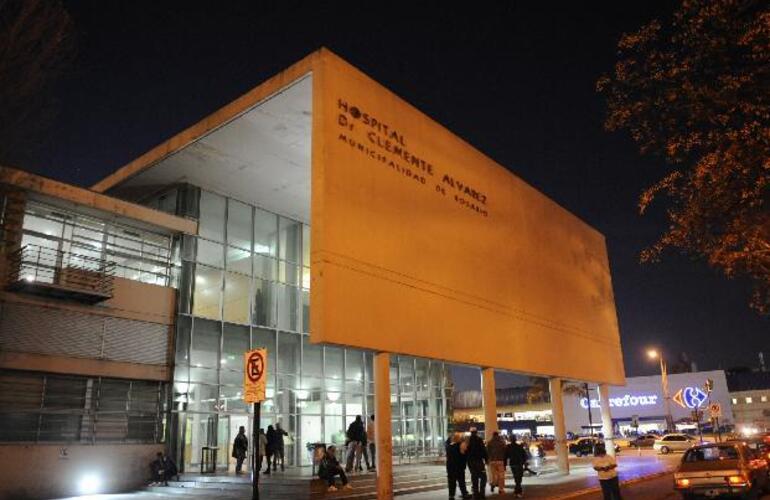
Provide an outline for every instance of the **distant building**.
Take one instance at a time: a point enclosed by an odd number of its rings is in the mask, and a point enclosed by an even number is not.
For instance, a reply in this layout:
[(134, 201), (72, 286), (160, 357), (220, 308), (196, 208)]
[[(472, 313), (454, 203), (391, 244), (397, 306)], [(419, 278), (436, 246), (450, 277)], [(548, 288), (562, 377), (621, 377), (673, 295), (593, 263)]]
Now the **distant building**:
[(770, 372), (760, 371), (750, 371), (738, 371), (728, 374), (727, 381), (730, 392), (731, 405), (737, 431), (748, 434), (770, 430)]

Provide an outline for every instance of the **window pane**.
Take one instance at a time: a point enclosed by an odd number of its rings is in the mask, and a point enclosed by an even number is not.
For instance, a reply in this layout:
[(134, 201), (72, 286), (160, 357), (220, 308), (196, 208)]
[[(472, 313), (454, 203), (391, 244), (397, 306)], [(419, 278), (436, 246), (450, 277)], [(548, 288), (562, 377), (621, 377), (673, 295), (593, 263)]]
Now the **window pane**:
[(254, 216), (254, 252), (274, 256), (276, 255), (277, 239), (277, 216), (269, 212), (256, 208)]
[(298, 331), (298, 302), (299, 298), (298, 293), (298, 288), (292, 286), (276, 284), (277, 296), (277, 324), (278, 328), (293, 331)]
[(196, 268), (195, 290), (193, 304), (193, 314), (197, 316), (214, 319), (221, 319), (220, 299), (222, 284), (222, 271), (204, 266), (200, 265)]
[(310, 242), (310, 226), (304, 224), (302, 227), (302, 256), (303, 254), (302, 263), (305, 266), (310, 266), (310, 249), (311, 251)]
[(283, 332), (279, 332), (278, 337), (278, 373), (295, 374), (299, 373), (300, 353), (300, 335)]
[(191, 329), (191, 318), (186, 316), (178, 316), (177, 319), (176, 338), (175, 345), (175, 361), (176, 365), (186, 365), (189, 361), (189, 353)]
[(192, 411), (210, 412), (215, 411), (215, 407), (218, 397), (218, 387), (214, 385), (194, 384), (190, 384), (188, 393), (189, 395), (189, 404), (188, 409)]
[(275, 286), (273, 283), (259, 279), (254, 279), (254, 300), (252, 322), (257, 325), (264, 326), (275, 326)]
[(224, 311), (224, 320), (229, 322), (245, 324), (249, 324), (249, 304), (250, 292), (249, 288), (251, 279), (249, 277), (234, 273), (226, 272), (225, 276), (224, 301), (223, 305)]
[(224, 237), (225, 211), (225, 199), (218, 195), (205, 191), (201, 191), (200, 204), (199, 235), (217, 241), (223, 241)]
[(289, 284), (295, 286), (299, 286), (299, 278), (300, 268), (296, 264), (280, 261), (278, 269), (279, 281), (283, 283)]
[(224, 267), (224, 260), (223, 245), (199, 238), (198, 240), (197, 253), (197, 261), (204, 264), (220, 268)]
[(242, 370), (243, 360), (243, 354), (249, 350), (249, 328), (244, 326), (240, 326), (225, 324), (224, 328), (222, 361), (221, 362), (222, 368), (226, 368), (230, 370)]
[(191, 365), (198, 367), (203, 367), (216, 368), (218, 365), (218, 359), (221, 328), (221, 323), (214, 321), (205, 320), (196, 318), (193, 323), (193, 327), (191, 349)]
[(258, 328), (252, 328), (252, 348), (266, 348), (268, 352), (268, 373), (275, 373), (276, 369), (275, 360), (276, 347), (275, 340), (276, 331), (270, 330)]
[(302, 300), (302, 332), (306, 333), (310, 333), (310, 292), (307, 290), (301, 290)]
[(302, 232), (301, 223), (284, 217), (279, 217), (279, 232), (280, 236), (279, 247), (279, 259), (286, 260), (296, 263), (301, 263), (301, 236)]
[(363, 379), (363, 353), (360, 351), (350, 349), (346, 349), (346, 357), (345, 378), (349, 380), (362, 381)]
[(322, 346), (309, 343), (309, 336), (303, 336), (303, 352), (302, 375), (305, 376), (314, 376), (318, 377), (322, 376), (322, 356), (323, 350)]
[(251, 241), (252, 223), (251, 219), (252, 211), (251, 207), (245, 204), (232, 200), (228, 200), (228, 209), (227, 236), (228, 244), (247, 250), (251, 250)]
[(277, 262), (275, 258), (259, 254), (254, 254), (254, 276), (271, 281), (275, 281), (277, 276), (276, 272)]
[(325, 375), (327, 378), (338, 379), (342, 379), (343, 373), (343, 350), (340, 348), (327, 346), (325, 349)]
[(227, 266), (227, 270), (240, 273), (246, 276), (251, 276), (251, 254), (248, 250), (232, 247), (226, 247)]

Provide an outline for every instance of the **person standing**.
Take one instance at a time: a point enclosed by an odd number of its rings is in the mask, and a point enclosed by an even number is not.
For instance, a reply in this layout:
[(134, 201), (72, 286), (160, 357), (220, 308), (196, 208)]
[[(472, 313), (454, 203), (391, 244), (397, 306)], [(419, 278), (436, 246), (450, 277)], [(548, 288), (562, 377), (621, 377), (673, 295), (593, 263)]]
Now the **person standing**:
[(351, 472), (354, 467), (354, 459), (356, 459), (356, 468), (360, 470), (360, 461), (361, 447), (366, 435), (363, 424), (362, 417), (358, 414), (349, 426), (346, 435), (346, 439), (348, 443), (345, 472)]
[(510, 443), (507, 445), (506, 450), (505, 459), (511, 470), (515, 484), (514, 489), (514, 496), (517, 498), (522, 498), (523, 496), (522, 482), (524, 470), (527, 464), (528, 458), (527, 452), (522, 445), (517, 442), (516, 435), (512, 433)]
[(245, 434), (245, 427), (240, 425), (239, 431), (234, 440), (231, 456), (236, 459), (236, 466), (235, 470), (236, 474), (240, 474), (242, 471), (242, 466), (248, 450), (248, 439)]
[(619, 484), (616, 459), (606, 453), (605, 445), (602, 443), (596, 445), (592, 462), (593, 469), (597, 471), (598, 478), (601, 486), (604, 500), (622, 500)]
[(266, 459), (267, 467), (264, 474), (271, 474), (271, 461), (274, 462), (274, 448), (276, 440), (276, 433), (274, 428), (272, 425), (268, 425), (266, 435)]
[(450, 499), (454, 499), (458, 485), (463, 500), (467, 500), (471, 498), (467, 491), (465, 479), (465, 470), (467, 466), (467, 458), (461, 445), (463, 436), (459, 433), (455, 433), (447, 439), (445, 446), (447, 479)]
[[(266, 458), (267, 446), (267, 438), (264, 429), (260, 427), (258, 434), (258, 452), (256, 468), (257, 473), (261, 471), (262, 463), (263, 458)], [(269, 467), (269, 461), (268, 463), (268, 469)]]
[(376, 469), (376, 446), (375, 439), (376, 437), (375, 424), (374, 420), (376, 415), (372, 414), (367, 424), (366, 429), (367, 438), (368, 446), (369, 451), (371, 460), (371, 470)]
[(285, 447), (284, 436), (288, 436), (288, 433), (282, 428), (280, 423), (276, 423), (274, 431), (274, 442), (272, 447), (273, 461), (273, 471), (276, 472), (278, 460), (280, 459), (280, 465), (281, 471), (285, 471), (284, 464), (285, 456), (284, 451)]
[(489, 459), (490, 471), (490, 489), (493, 493), (495, 487), (499, 489), (499, 494), (505, 494), (505, 464), (506, 444), (499, 432), (495, 431), (487, 444), (487, 450)]
[(468, 441), (467, 454), (467, 461), (471, 476), (473, 496), (476, 499), (485, 498), (485, 490), (487, 481), (486, 466), (489, 460), (487, 450), (483, 440), (478, 435), (477, 428), (473, 427), (470, 430), (471, 434)]

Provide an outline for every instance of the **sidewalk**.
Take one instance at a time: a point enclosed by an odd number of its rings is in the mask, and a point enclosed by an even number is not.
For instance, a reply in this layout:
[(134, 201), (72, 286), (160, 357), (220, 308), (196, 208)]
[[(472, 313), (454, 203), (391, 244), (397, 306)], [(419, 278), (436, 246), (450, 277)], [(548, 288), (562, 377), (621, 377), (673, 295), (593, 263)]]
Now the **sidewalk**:
[[(557, 500), (562, 500), (577, 497), (599, 489), (598, 479), (590, 464), (591, 458), (570, 459), (570, 476), (559, 475), (555, 468), (555, 458), (548, 457), (545, 464), (539, 469), (543, 472), (536, 477), (524, 477), (523, 484), (525, 498), (537, 498)], [(646, 452), (640, 456), (628, 454), (618, 456), (618, 469), (621, 481), (625, 483), (636, 482), (670, 473), (678, 464), (681, 459), (681, 455), (673, 455), (663, 456)], [(405, 500), (430, 500), (445, 499), (448, 491), (444, 490), (401, 496)], [(506, 482), (506, 493), (511, 494), (513, 490), (513, 483), (509, 472)], [(470, 476), (466, 474), (469, 493), (470, 491)], [(496, 497), (497, 493), (490, 495), (487, 488), (487, 498)]]

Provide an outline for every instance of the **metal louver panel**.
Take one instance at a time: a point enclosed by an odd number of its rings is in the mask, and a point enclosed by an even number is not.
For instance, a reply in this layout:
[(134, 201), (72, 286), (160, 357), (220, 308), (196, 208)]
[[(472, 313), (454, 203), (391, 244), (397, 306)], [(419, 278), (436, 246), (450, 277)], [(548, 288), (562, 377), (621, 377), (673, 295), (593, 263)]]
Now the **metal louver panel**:
[(119, 361), (153, 364), (165, 364), (168, 350), (169, 327), (165, 325), (114, 318), (107, 318), (105, 323), (104, 346), (104, 358)]
[(123, 319), (27, 305), (5, 303), (0, 310), (0, 350), (87, 358), (157, 365), (166, 365), (170, 329), (167, 325)]

